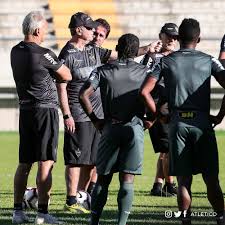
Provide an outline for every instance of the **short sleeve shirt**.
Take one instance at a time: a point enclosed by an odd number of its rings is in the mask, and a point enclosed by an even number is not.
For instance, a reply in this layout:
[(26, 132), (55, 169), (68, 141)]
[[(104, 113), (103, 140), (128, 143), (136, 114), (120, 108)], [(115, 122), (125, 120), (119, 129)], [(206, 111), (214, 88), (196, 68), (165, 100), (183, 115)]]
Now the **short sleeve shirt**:
[(150, 76), (160, 79), (164, 76), (164, 80), (168, 98), (169, 109), (173, 111), (174, 110), (193, 110), (205, 112), (209, 113), (210, 107), (210, 81), (211, 75), (216, 76), (225, 68), (222, 65), (218, 60), (211, 56), (199, 51), (192, 49), (182, 49), (162, 58), (161, 61), (151, 73)]
[(146, 76), (147, 68), (143, 65), (137, 63), (131, 59), (121, 61), (120, 59), (97, 68), (92, 72), (90, 77), (87, 82), (89, 82), (93, 87), (96, 91), (100, 87), (101, 96), (105, 119), (108, 120), (112, 119), (112, 118), (123, 121), (127, 121), (136, 116), (143, 117), (145, 107), (139, 97), (138, 92), (140, 87), (144, 80)]
[[(75, 121), (80, 122), (90, 121), (89, 117), (87, 116), (79, 102), (79, 93), (81, 88), (85, 82), (89, 77), (92, 71), (97, 67), (108, 60), (112, 50), (105, 49), (90, 45), (87, 45), (84, 50), (80, 50), (76, 48), (70, 43), (68, 42), (62, 50), (58, 58), (70, 69), (72, 76), (72, 81), (68, 82), (67, 89), (68, 97), (70, 108), (73, 114)], [(98, 89), (92, 96), (91, 94), (90, 100), (93, 106), (93, 110), (98, 118), (103, 118), (103, 114), (100, 93)]]
[(18, 44), (12, 48), (11, 55), (11, 64), (13, 75), (15, 81), (19, 99), (20, 108), (27, 107), (54, 107), (52, 108), (58, 107), (58, 98), (57, 91), (55, 83), (55, 73), (62, 65), (62, 64), (51, 50), (42, 47), (32, 42), (23, 42), (23, 41)]

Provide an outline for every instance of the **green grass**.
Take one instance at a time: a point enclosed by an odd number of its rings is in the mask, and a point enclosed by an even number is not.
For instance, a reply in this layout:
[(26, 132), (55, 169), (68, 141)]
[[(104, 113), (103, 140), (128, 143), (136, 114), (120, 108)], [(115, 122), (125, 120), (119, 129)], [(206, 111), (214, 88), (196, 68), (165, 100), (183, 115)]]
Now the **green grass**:
[[(180, 224), (179, 220), (174, 218), (166, 219), (164, 215), (165, 211), (168, 210), (177, 211), (177, 207), (176, 198), (165, 198), (149, 196), (149, 191), (154, 180), (156, 163), (158, 155), (153, 153), (152, 146), (146, 132), (145, 139), (145, 151), (143, 175), (135, 177), (135, 194), (132, 211), (128, 223), (130, 225), (161, 225), (165, 224), (169, 225)], [(11, 224), (11, 217), (13, 202), (13, 179), (18, 161), (18, 133), (8, 132), (10, 133), (0, 132), (0, 142), (1, 146), (0, 157), (0, 224)], [(56, 215), (69, 224), (79, 225), (84, 224), (88, 224), (88, 215), (72, 214), (67, 213), (62, 210), (65, 200), (65, 192), (64, 171), (62, 147), (62, 133), (60, 137), (58, 156), (58, 161), (55, 165), (53, 172), (53, 185), (50, 210), (53, 215)], [(118, 186), (118, 177), (115, 173), (109, 192), (109, 198), (103, 212), (101, 223), (103, 225), (116, 225), (117, 202), (116, 202)], [(192, 189), (193, 194), (192, 211), (207, 212), (212, 211), (206, 196), (206, 189), (203, 183), (201, 176), (197, 174), (194, 178)], [(221, 131), (217, 132), (217, 136), (220, 158), (220, 180), (223, 191), (225, 189), (225, 164), (223, 160), (225, 157), (225, 132)], [(193, 221), (193, 225), (198, 225), (215, 224), (214, 218), (206, 217), (194, 217)], [(36, 167), (34, 166), (29, 178), (28, 186), (36, 186), (35, 181)], [(34, 211), (28, 211), (28, 214), (32, 217), (36, 216)]]

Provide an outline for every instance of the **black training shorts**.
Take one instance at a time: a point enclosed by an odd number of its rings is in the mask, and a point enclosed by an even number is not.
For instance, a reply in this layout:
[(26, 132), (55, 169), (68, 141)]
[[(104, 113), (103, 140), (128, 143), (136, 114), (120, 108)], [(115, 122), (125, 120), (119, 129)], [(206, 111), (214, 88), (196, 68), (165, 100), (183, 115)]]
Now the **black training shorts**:
[(32, 162), (51, 160), (56, 161), (57, 157), (58, 140), (59, 124), (58, 110), (54, 108), (32, 108), (28, 109), (20, 109), (19, 128), (20, 137), (19, 154), (19, 162), (22, 163), (34, 163)]
[(96, 158), (98, 146), (100, 138), (100, 134), (96, 129), (92, 123), (92, 122), (88, 121), (86, 122), (76, 122), (75, 124), (76, 128), (75, 133), (65, 132), (64, 135), (64, 159), (65, 165), (76, 165), (80, 166), (85, 165), (95, 165), (96, 163)]
[(169, 151), (169, 144), (168, 135), (169, 129), (168, 124), (164, 123), (160, 122), (162, 121), (157, 120), (149, 130), (149, 132), (151, 140), (155, 153), (161, 152), (162, 153), (168, 153)]

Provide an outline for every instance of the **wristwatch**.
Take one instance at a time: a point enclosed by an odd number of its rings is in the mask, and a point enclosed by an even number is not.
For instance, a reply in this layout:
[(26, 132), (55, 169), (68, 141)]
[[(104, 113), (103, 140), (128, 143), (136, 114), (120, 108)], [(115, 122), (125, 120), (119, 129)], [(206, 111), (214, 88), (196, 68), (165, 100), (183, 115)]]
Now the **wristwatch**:
[(73, 116), (70, 114), (65, 114), (63, 117), (64, 121), (66, 119), (68, 119)]

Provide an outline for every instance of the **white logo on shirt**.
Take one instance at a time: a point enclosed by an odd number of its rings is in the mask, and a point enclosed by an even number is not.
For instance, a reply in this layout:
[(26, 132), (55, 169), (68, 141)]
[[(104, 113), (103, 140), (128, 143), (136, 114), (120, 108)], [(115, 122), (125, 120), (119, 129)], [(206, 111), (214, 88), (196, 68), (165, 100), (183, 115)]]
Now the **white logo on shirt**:
[(44, 54), (44, 57), (54, 65), (58, 64), (49, 53), (45, 53), (47, 54)]

